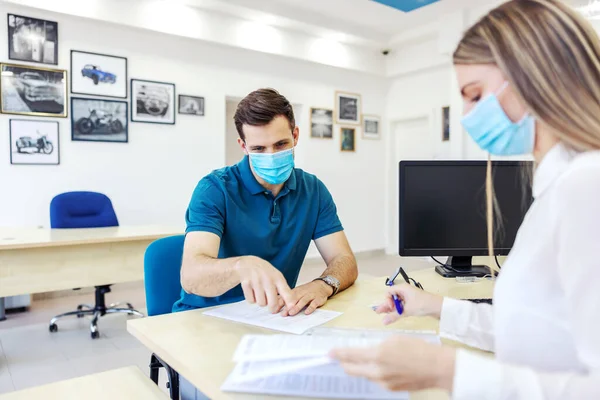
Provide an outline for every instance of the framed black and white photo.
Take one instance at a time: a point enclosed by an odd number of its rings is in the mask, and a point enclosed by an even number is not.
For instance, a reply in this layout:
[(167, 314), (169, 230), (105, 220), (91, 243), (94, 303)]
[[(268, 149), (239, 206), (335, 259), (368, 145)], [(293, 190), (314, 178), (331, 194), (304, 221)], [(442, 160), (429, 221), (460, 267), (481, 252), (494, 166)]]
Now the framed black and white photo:
[(61, 70), (22, 65), (6, 64), (0, 64), (0, 112), (8, 114), (16, 114), (32, 116), (66, 117), (67, 113), (66, 99), (67, 95), (67, 71)]
[(57, 165), (60, 163), (59, 140), (59, 123), (54, 121), (32, 120), (10, 119), (9, 123), (10, 157), (11, 164), (30, 165)]
[(77, 94), (82, 94), (107, 97), (120, 98), (127, 99), (127, 58), (109, 55), (93, 53), (75, 50), (71, 50), (71, 92)]
[(179, 109), (179, 114), (202, 116), (206, 115), (205, 114), (205, 101), (204, 97), (200, 97), (180, 94), (178, 97)]
[(359, 94), (355, 94), (343, 92), (336, 92), (335, 101), (336, 107), (335, 111), (336, 115), (336, 123), (341, 124), (360, 125), (360, 120), (362, 112), (361, 101), (361, 97)]
[(447, 106), (442, 108), (442, 141), (449, 141), (450, 139), (450, 108), (451, 107)]
[(175, 84), (169, 83), (132, 79), (131, 82), (131, 120), (134, 122), (140, 122), (166, 124), (175, 124)]
[(341, 143), (341, 152), (354, 152), (356, 149), (356, 128), (350, 127), (341, 127), (340, 129), (341, 133), (340, 137)]
[(310, 109), (311, 137), (314, 138), (324, 138), (331, 139), (333, 136), (333, 111), (329, 109), (313, 108)]
[(363, 115), (363, 139), (381, 139), (380, 128), (380, 117), (373, 115)]
[(9, 59), (14, 60), (58, 65), (58, 23), (50, 21), (12, 14), (7, 14), (8, 34), (8, 39)]
[(83, 98), (71, 97), (71, 136), (73, 141), (119, 142), (124, 143), (128, 143), (128, 103), (123, 101)]

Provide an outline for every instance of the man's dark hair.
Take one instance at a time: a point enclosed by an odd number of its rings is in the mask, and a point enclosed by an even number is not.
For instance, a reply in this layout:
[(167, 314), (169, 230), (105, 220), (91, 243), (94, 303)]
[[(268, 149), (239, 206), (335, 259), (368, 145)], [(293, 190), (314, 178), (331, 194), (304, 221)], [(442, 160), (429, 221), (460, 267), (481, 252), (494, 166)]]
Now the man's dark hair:
[(283, 116), (287, 118), (290, 124), (292, 131), (295, 127), (295, 120), (292, 106), (286, 98), (273, 89), (267, 88), (254, 91), (245, 97), (238, 105), (234, 118), (236, 128), (240, 138), (245, 141), (245, 136), (243, 130), (243, 125), (258, 126), (263, 126), (267, 125), (274, 119), (279, 116)]

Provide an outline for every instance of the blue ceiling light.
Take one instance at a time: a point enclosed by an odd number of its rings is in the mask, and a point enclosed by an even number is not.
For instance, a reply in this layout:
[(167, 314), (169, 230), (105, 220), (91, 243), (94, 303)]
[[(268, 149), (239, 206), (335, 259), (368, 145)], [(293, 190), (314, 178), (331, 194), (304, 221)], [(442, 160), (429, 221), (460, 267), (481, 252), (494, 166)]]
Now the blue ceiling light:
[(441, 0), (371, 0), (378, 3), (389, 6), (404, 12), (409, 12), (428, 5), (429, 5), (437, 2)]

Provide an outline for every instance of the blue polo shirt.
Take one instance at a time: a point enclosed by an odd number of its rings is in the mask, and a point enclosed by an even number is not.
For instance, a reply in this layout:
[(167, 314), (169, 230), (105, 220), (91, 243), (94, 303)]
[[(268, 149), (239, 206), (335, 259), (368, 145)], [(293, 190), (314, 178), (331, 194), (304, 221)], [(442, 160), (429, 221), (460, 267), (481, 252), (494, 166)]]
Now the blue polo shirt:
[[(283, 274), (289, 286), (295, 287), (298, 275), (311, 241), (342, 230), (336, 207), (331, 195), (323, 183), (315, 176), (295, 168), (277, 197), (260, 185), (251, 171), (247, 155), (238, 164), (213, 171), (199, 182), (194, 191), (186, 213), (186, 233), (196, 231), (212, 232), (221, 238), (218, 258), (224, 258), (253, 255), (269, 262)], [(186, 293), (182, 289), (181, 298), (173, 305), (173, 312), (196, 308), (207, 307), (244, 300), (242, 289), (239, 285), (220, 296), (208, 298)]]

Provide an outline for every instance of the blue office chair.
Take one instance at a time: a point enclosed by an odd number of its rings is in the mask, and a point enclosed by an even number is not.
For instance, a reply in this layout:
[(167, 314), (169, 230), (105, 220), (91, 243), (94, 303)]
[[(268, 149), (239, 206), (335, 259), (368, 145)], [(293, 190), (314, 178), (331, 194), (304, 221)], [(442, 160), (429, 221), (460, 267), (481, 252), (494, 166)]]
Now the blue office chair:
[[(173, 305), (180, 297), (181, 292), (180, 273), (185, 235), (177, 235), (159, 239), (151, 243), (146, 250), (144, 258), (144, 277), (147, 311), (149, 316), (171, 313)], [(168, 376), (168, 386), (172, 400), (179, 400), (179, 374), (156, 355), (152, 354), (150, 362), (150, 378), (158, 385), (160, 367), (164, 367)]]
[[(50, 214), (51, 228), (56, 229), (88, 228), (109, 227), (119, 226), (118, 220), (110, 200), (106, 195), (94, 192), (77, 191), (59, 194), (52, 199), (50, 206)], [(56, 332), (58, 328), (56, 322), (63, 317), (75, 315), (80, 319), (85, 315), (93, 315), (90, 325), (91, 336), (94, 340), (100, 336), (97, 326), (98, 319), (106, 314), (122, 313), (144, 317), (142, 313), (134, 309), (130, 303), (125, 303), (128, 308), (118, 308), (122, 303), (114, 303), (106, 307), (105, 294), (110, 292), (110, 285), (95, 286), (95, 305), (79, 304), (77, 310), (58, 315), (51, 319), (49, 327), (50, 332)]]

